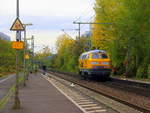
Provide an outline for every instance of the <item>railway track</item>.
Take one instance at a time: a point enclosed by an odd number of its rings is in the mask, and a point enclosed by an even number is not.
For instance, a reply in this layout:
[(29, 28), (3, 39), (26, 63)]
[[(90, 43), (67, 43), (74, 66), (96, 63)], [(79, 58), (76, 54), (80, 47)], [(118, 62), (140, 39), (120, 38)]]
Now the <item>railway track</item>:
[(3, 78), (1, 78), (0, 83), (0, 100), (6, 95), (9, 90), (9, 87), (10, 89), (12, 85), (13, 86), (15, 82), (15, 76), (14, 75), (10, 75), (10, 76)]
[(52, 70), (54, 71), (49, 71), (49, 73), (53, 74), (61, 78), (71, 82), (75, 84), (77, 84), (83, 87), (93, 91), (99, 94), (103, 95), (119, 102), (129, 106), (135, 109), (144, 113), (150, 113), (150, 89), (147, 89), (150, 87), (149, 84), (144, 84), (144, 83), (136, 85), (138, 84), (136, 82), (134, 85), (134, 82), (130, 83), (132, 81), (123, 81), (125, 82), (118, 81), (117, 83), (117, 80), (113, 79), (111, 81), (105, 82), (97, 82), (81, 80), (79, 76), (75, 74), (69, 73), (60, 72), (56, 71)]

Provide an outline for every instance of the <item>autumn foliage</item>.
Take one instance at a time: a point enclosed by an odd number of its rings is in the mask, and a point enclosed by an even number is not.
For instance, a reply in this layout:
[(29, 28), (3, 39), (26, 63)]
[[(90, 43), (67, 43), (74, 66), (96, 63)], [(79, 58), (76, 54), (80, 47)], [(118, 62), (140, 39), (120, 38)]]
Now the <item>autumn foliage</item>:
[(150, 0), (96, 0), (94, 8), (96, 16), (94, 20), (95, 23), (106, 23), (104, 24), (92, 24), (92, 37), (84, 37), (73, 39), (66, 35), (61, 35), (57, 41), (56, 45), (57, 47), (57, 52), (56, 56), (52, 61), (52, 67), (58, 70), (66, 71), (71, 72), (78, 72), (78, 59), (80, 54), (85, 51), (92, 48), (87, 44), (90, 40), (92, 47), (98, 48), (107, 51), (112, 61), (113, 68), (116, 70), (115, 74), (122, 76), (130, 77), (145, 78), (150, 78), (150, 31), (149, 33), (150, 27), (150, 10), (149, 3), (150, 5)]
[(111, 23), (112, 24), (105, 25), (101, 24), (99, 25), (97, 24), (92, 27), (94, 27), (93, 32), (93, 39), (92, 39), (94, 46), (99, 47), (102, 49), (106, 49), (109, 53), (111, 56), (112, 62), (114, 67), (118, 69), (118, 74), (123, 74), (129, 77), (135, 77), (135, 76), (139, 78), (150, 78), (149, 72), (150, 62), (150, 34), (148, 30), (150, 29), (150, 8), (148, 4), (150, 4), (150, 0), (96, 0), (95, 7), (94, 7), (96, 15), (95, 22), (107, 23)]
[(6, 75), (6, 74), (10, 73), (15, 72), (15, 56), (16, 58), (15, 49), (14, 51), (11, 47), (11, 43), (7, 41), (3, 40), (0, 40), (0, 76)]

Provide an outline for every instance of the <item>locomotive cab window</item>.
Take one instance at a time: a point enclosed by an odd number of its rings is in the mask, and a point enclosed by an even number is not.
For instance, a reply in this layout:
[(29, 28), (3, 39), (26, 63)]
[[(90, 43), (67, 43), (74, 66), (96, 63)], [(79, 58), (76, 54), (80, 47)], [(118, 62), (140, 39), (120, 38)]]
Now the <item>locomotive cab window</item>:
[(78, 58), (81, 59), (82, 59), (82, 55)]
[(84, 55), (83, 54), (82, 59), (85, 59), (86, 57), (86, 55)]
[(105, 54), (101, 54), (103, 60), (104, 59), (109, 57)]
[(104, 59), (108, 58), (106, 54), (102, 53), (100, 53), (96, 52), (98, 53), (93, 53), (92, 56), (93, 59)]
[(87, 54), (85, 59), (89, 59), (89, 55)]

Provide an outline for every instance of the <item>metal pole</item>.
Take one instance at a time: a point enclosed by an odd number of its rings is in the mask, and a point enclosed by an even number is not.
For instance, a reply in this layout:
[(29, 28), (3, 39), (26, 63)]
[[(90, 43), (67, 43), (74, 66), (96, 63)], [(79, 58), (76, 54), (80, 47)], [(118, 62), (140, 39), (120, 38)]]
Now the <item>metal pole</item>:
[(80, 36), (81, 24), (80, 22), (73, 22), (73, 24), (78, 24), (79, 26), (79, 30), (78, 28), (79, 32), (78, 31), (79, 35), (78, 33), (78, 38), (80, 41)]
[(34, 52), (34, 36), (32, 36), (32, 38), (30, 39), (32, 39), (31, 43), (32, 47), (32, 57), (31, 61), (32, 67), (32, 73), (33, 71), (33, 64)]
[(79, 40), (80, 38), (80, 32), (81, 26), (79, 25), (84, 24), (99, 24), (110, 25), (114, 23), (101, 23), (89, 22), (73, 22), (73, 24), (78, 24), (79, 26)]
[[(17, 0), (16, 11), (16, 17), (19, 18), (19, 0)], [(20, 32), (18, 30), (16, 33), (17, 37), (16, 35), (16, 40), (19, 41), (20, 39), (19, 34), (20, 36)]]
[[(19, 50), (16, 50), (16, 79), (15, 92), (14, 102), (13, 109), (20, 109), (20, 105), (19, 94), (19, 57), (18, 59), (19, 55)], [(20, 35), (21, 37), (20, 33), (22, 32), (17, 31), (16, 34), (16, 41), (20, 41), (21, 38)], [(17, 0), (17, 15), (16, 15), (18, 19), (19, 17), (19, 0)]]
[(25, 46), (24, 47), (24, 86), (26, 86), (26, 82), (25, 84), (26, 78), (28, 81), (28, 72), (27, 63), (25, 62), (27, 62), (25, 57), (27, 50), (27, 40), (26, 36), (27, 32), (26, 27), (28, 26), (32, 26), (34, 24), (31, 23), (27, 23), (29, 24), (23, 24), (24, 28), (24, 42)]
[(90, 35), (89, 44), (89, 49), (93, 48), (92, 47), (92, 34), (93, 36), (92, 31), (92, 24), (89, 24), (90, 31)]
[[(33, 70), (34, 68), (35, 69), (34, 62), (34, 35), (33, 37)], [(34, 70), (34, 71), (35, 71), (35, 70)]]
[(80, 33), (81, 25), (80, 27), (81, 24), (79, 22), (79, 41), (80, 39)]
[(33, 58), (34, 56), (34, 35), (33, 37)]
[(20, 104), (19, 95), (18, 97), (19, 93), (19, 66), (18, 68), (19, 63), (18, 58), (19, 54), (19, 50), (16, 50), (16, 80), (15, 91), (15, 95), (14, 99), (15, 101), (14, 102), (13, 109), (20, 109)]
[(24, 33), (24, 46), (25, 44), (24, 49), (24, 83), (23, 83), (25, 87), (26, 85), (26, 81), (25, 83), (26, 79), (26, 61), (25, 57), (26, 53), (26, 45), (27, 47), (26, 43), (27, 45), (26, 40), (26, 25), (24, 25), (24, 30), (25, 28)]
[(16, 15), (18, 19), (19, 17), (19, 0), (17, 0), (17, 7), (16, 12), (17, 10), (16, 14), (18, 15)]

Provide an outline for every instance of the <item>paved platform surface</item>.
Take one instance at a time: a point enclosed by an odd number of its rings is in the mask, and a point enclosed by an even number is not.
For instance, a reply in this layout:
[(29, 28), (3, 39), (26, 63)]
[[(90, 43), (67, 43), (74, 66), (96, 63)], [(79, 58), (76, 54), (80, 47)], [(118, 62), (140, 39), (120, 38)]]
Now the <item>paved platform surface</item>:
[(12, 110), (11, 108), (13, 104), (13, 96), (8, 103), (7, 107), (2, 111), (0, 111), (0, 113), (83, 113), (81, 110), (70, 101), (53, 86), (46, 80), (41, 76), (39, 75), (31, 75), (29, 78), (28, 83), (27, 81), (27, 86), (22, 88), (21, 86), (20, 91), (20, 95), (19, 95), (21, 103), (21, 109), (19, 110)]

